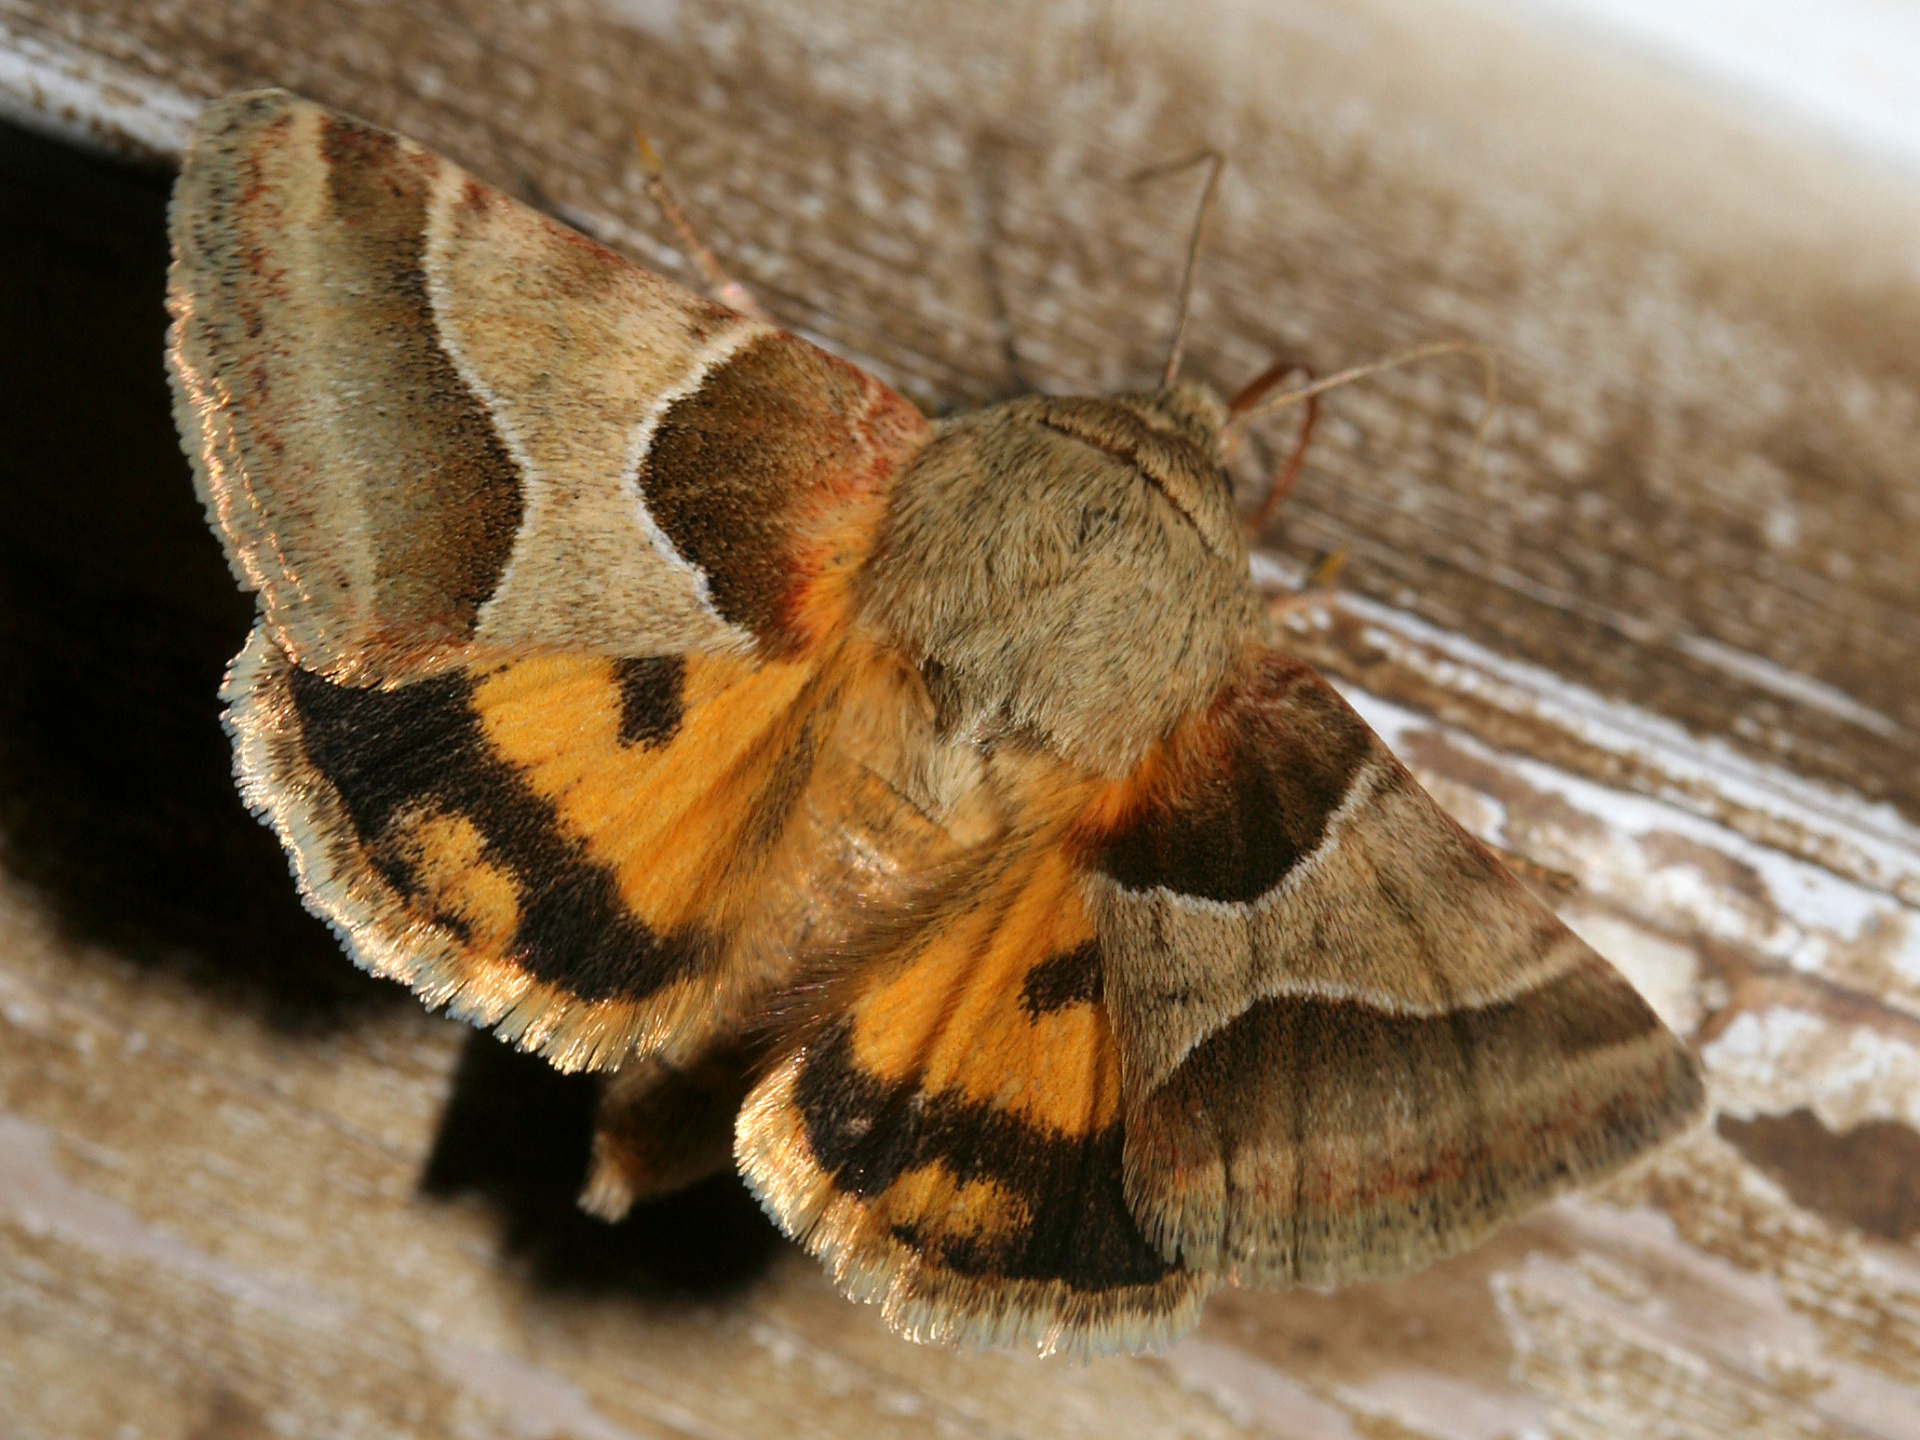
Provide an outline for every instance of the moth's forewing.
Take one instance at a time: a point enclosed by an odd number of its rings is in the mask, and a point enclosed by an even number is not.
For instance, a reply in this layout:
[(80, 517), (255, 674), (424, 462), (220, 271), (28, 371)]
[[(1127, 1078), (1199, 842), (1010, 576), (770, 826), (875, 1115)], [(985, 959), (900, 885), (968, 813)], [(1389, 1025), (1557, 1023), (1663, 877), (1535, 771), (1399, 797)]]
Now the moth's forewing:
[(1180, 731), (1123, 801), (1091, 861), (1088, 892), (1108, 967), (1104, 991), (1125, 1061), (1127, 1195), (1160, 1253), (1242, 1281), (1328, 1284), (1404, 1271), (1474, 1243), (1502, 1221), (1570, 1185), (1599, 1177), (1687, 1123), (1702, 1103), (1698, 1064), (1630, 986), (1442, 811), (1327, 684), (1298, 660), (1258, 651), (1215, 706)]
[(615, 655), (798, 646), (830, 634), (894, 472), (929, 436), (916, 410), (870, 377), (803, 342), (694, 296), (522, 205), (409, 141), (276, 90), (216, 101), (202, 116), (171, 202), (170, 360), (178, 420), (207, 509), (275, 639), (301, 667), (355, 682), (397, 679), (469, 651), (561, 647)]

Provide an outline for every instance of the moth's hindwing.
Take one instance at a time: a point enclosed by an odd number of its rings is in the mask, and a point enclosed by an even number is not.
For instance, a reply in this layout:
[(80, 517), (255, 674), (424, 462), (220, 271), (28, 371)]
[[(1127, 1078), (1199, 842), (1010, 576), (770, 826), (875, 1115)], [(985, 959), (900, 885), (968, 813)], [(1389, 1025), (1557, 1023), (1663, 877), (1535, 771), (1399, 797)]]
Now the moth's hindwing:
[(777, 978), (765, 969), (772, 946), (738, 944), (761, 910), (793, 815), (842, 699), (832, 672), (806, 661), (756, 663), (743, 657), (693, 655), (627, 661), (566, 653), (451, 669), (393, 686), (352, 686), (294, 665), (262, 626), (235, 665), (226, 691), (246, 798), (274, 822), (293, 856), (310, 904), (337, 927), (360, 963), (568, 1068), (616, 1064), (628, 1050), (687, 1052)]
[(276, 90), (216, 101), (201, 118), (171, 203), (170, 358), (177, 421), (210, 515), (274, 639), (300, 668), (355, 683), (385, 682), (461, 662), (468, 654), (545, 647), (637, 656), (689, 650), (788, 653), (825, 641), (841, 621), (845, 582), (864, 555), (893, 471), (928, 438), (919, 414), (880, 383), (803, 342), (692, 295), (511, 199), (409, 141)]
[(1192, 1324), (1209, 1281), (1148, 1245), (1122, 1192), (1121, 1064), (1101, 998), (1101, 956), (1070, 859), (1057, 842), (1004, 848), (963, 906), (923, 932), (904, 956), (863, 971), (848, 999), (753, 1091), (739, 1117), (735, 1155), (748, 1182), (785, 1229), (823, 1259), (844, 1293), (880, 1303), (891, 1325), (915, 1338), (1084, 1352), (1137, 1348), (1170, 1338)]
[(281, 833), (309, 905), (336, 927), (359, 963), (569, 1069), (614, 1067), (632, 1055), (681, 1066), (769, 1017), (768, 1003), (824, 955), (845, 966), (886, 951), (922, 922), (932, 899), (993, 845), (999, 820), (956, 805), (935, 820), (909, 798), (903, 773), (924, 749), (924, 719), (897, 661), (846, 641), (824, 655), (760, 661), (721, 653), (621, 659), (566, 652), (463, 665), (386, 686), (351, 685), (296, 666), (260, 625), (232, 669), (224, 694), (245, 799)]
[(1106, 992), (1123, 1059), (1128, 1201), (1160, 1254), (1242, 1281), (1327, 1284), (1402, 1271), (1468, 1246), (1505, 1219), (1571, 1184), (1596, 1178), (1681, 1127), (1702, 1104), (1697, 1063), (1627, 983), (1452, 821), (1320, 677), (1277, 651), (1257, 650), (1207, 713), (1193, 718), (1104, 816), (1088, 879), (1097, 932), (1108, 960)]

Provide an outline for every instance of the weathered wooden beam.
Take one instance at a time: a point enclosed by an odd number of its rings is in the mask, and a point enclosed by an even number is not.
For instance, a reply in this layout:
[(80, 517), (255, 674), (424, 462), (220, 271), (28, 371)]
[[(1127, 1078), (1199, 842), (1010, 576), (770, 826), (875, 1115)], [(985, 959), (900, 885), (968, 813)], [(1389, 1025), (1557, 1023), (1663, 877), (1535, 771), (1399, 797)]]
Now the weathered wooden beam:
[[(863, 1433), (1337, 1435), (1909, 1434), (1920, 1393), (1920, 487), (1913, 187), (1778, 131), (1763, 131), (1650, 73), (1475, 14), (1341, 0), (1315, 7), (1041, 5), (1012, 16), (933, 4), (390, 6), (0, 1), (0, 111), (48, 136), (133, 158), (117, 166), (15, 134), (6, 146), (6, 450), (0, 558), (0, 830), (0, 1435)], [(270, 80), (397, 127), (653, 266), (680, 264), (642, 193), (629, 127), (647, 127), (716, 248), (780, 318), (943, 409), (1024, 387), (1109, 389), (1151, 383), (1164, 348), (1197, 176), (1130, 187), (1134, 168), (1211, 142), (1232, 157), (1200, 283), (1188, 363), (1227, 387), (1282, 352), (1326, 370), (1424, 339), (1469, 337), (1500, 355), (1503, 404), (1483, 456), (1470, 458), (1479, 376), (1465, 363), (1404, 371), (1332, 396), (1307, 471), (1259, 561), (1279, 589), (1326, 551), (1350, 552), (1339, 591), (1289, 631), (1469, 827), (1534, 864), (1564, 914), (1703, 1047), (1717, 1110), (1712, 1124), (1639, 1171), (1415, 1279), (1336, 1295), (1223, 1292), (1197, 1334), (1164, 1357), (1074, 1369), (911, 1348), (847, 1304), (724, 1186), (609, 1231), (570, 1212), (583, 1094), (357, 976), (295, 903), (275, 848), (232, 799), (212, 689), (247, 620), (198, 517), (168, 421), (159, 357), (164, 170), (204, 98)], [(1248, 456), (1248, 501), (1288, 431), (1279, 423)]]

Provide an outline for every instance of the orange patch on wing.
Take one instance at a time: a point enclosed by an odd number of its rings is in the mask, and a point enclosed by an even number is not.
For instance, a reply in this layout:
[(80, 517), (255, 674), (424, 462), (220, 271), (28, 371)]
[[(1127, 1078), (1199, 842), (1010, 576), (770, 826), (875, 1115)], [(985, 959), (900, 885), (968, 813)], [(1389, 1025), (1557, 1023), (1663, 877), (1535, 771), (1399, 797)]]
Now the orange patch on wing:
[(789, 563), (796, 578), (786, 597), (787, 624), (813, 647), (845, 625), (851, 606), (851, 581), (872, 548), (873, 538), (885, 509), (884, 494), (867, 494), (833, 497), (831, 506), (818, 506), (822, 513), (812, 517), (794, 541)]
[(839, 463), (813, 469), (806, 487), (793, 493), (792, 529), (786, 566), (794, 579), (785, 596), (785, 621), (809, 649), (842, 630), (850, 616), (852, 581), (871, 552), (886, 513), (895, 474), (932, 436), (931, 426), (913, 405), (867, 376), (859, 376), (860, 397), (848, 406), (852, 443), (838, 454)]
[(465, 944), (480, 953), (504, 950), (520, 917), (519, 892), (512, 876), (486, 858), (486, 839), (470, 817), (423, 808), (395, 820), (379, 846), (406, 864), (417, 900), (408, 905), (417, 912), (423, 908), (432, 921), (457, 927)]
[(1075, 817), (1069, 830), (1075, 847), (1097, 846), (1135, 820), (1148, 805), (1164, 795), (1189, 763), (1196, 736), (1201, 736), (1205, 721), (1191, 717), (1149, 752), (1125, 779), (1103, 783), (1096, 788)]
[(1083, 1002), (1037, 1013), (1022, 1000), (1027, 977), (1042, 965), (1093, 940), (1094, 932), (1081, 900), (1069, 852), (1057, 845), (1043, 845), (990, 886), (972, 907), (956, 915), (927, 938), (913, 958), (865, 993), (853, 1007), (852, 1056), (862, 1071), (886, 1083), (915, 1078), (922, 1093), (989, 1105), (1059, 1134), (1078, 1135), (1100, 1129), (1117, 1118), (1120, 1098), (1119, 1058), (1103, 1005)]
[(817, 669), (814, 665), (695, 655), (686, 656), (678, 727), (665, 745), (622, 744), (621, 696), (613, 661), (563, 654), (514, 662), (479, 683), (472, 700), (489, 744), (522, 772), (531, 788), (552, 804), (568, 832), (584, 843), (592, 859), (614, 870), (624, 904), (658, 934), (712, 914), (716, 906), (715, 883), (730, 871), (764, 785), (792, 742), (796, 704)]
[(957, 1179), (945, 1164), (936, 1161), (902, 1174), (872, 1201), (874, 1221), (884, 1224), (890, 1220), (924, 1229), (935, 1244), (966, 1240), (997, 1246), (1020, 1241), (1034, 1220), (1028, 1198), (990, 1178)]

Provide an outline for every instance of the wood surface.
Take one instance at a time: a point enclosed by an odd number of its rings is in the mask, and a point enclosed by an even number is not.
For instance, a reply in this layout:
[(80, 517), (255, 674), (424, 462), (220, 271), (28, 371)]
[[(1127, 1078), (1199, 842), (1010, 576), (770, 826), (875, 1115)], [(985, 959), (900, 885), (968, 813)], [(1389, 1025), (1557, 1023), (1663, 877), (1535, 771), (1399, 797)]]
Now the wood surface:
[[(1378, 3), (940, 5), (626, 0), (369, 6), (339, 0), (0, 0), (0, 317), (0, 1437), (852, 1435), (1409, 1437), (1908, 1436), (1920, 1432), (1920, 375), (1919, 186), (1640, 65), (1482, 10)], [(1027, 388), (1108, 390), (1151, 383), (1164, 350), (1198, 175), (1130, 185), (1135, 169), (1211, 143), (1231, 157), (1196, 299), (1189, 365), (1228, 388), (1280, 353), (1327, 371), (1408, 343), (1467, 337), (1499, 356), (1502, 402), (1483, 454), (1471, 455), (1480, 375), (1458, 360), (1404, 370), (1330, 396), (1306, 471), (1257, 562), (1277, 587), (1344, 548), (1339, 589), (1289, 630), (1463, 823), (1508, 850), (1581, 933), (1624, 969), (1707, 1060), (1714, 1117), (1647, 1165), (1414, 1279), (1339, 1292), (1221, 1292), (1195, 1335), (1164, 1355), (1077, 1367), (908, 1346), (776, 1236), (735, 1183), (712, 1184), (609, 1228), (574, 1211), (591, 1093), (357, 974), (295, 900), (278, 848), (233, 798), (214, 690), (249, 618), (195, 507), (159, 367), (167, 168), (206, 97), (271, 81), (399, 128), (650, 265), (679, 269), (632, 161), (630, 125), (646, 127), (714, 247), (782, 322), (869, 366), (936, 412)], [(1247, 503), (1289, 434), (1277, 420), (1246, 457)]]

